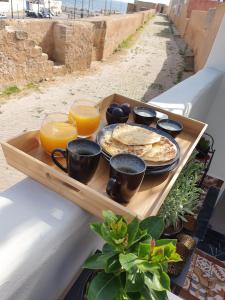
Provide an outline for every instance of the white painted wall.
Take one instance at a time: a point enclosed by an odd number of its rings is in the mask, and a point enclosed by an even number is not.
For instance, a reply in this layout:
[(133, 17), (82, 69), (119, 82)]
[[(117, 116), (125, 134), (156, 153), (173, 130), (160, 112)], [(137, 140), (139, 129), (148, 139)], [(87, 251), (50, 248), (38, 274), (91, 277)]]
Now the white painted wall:
[[(209, 123), (208, 132), (212, 134), (215, 140), (215, 147), (216, 151), (212, 165), (210, 170), (212, 174), (214, 174), (221, 179), (225, 179), (225, 76), (217, 92), (215, 90), (215, 97), (211, 99), (211, 107), (205, 122)], [(225, 55), (224, 57), (225, 49), (224, 33), (225, 31), (225, 16), (219, 30), (216, 38), (213, 47), (206, 64), (207, 67), (212, 67), (216, 68), (221, 71), (225, 75)]]
[[(216, 150), (209, 173), (210, 174), (225, 181), (225, 54), (225, 41), (224, 37), (225, 27), (225, 17), (224, 17), (205, 67), (192, 77), (182, 82), (166, 92), (155, 98), (150, 101), (159, 106), (180, 114), (186, 115), (208, 123), (207, 132), (214, 137)], [(218, 201), (212, 217), (210, 221), (213, 229), (225, 235), (225, 223), (224, 219), (225, 211), (225, 183), (221, 191), (221, 196)]]
[(224, 39), (225, 25), (225, 17), (224, 17), (207, 62), (204, 68), (193, 76), (182, 82), (166, 92), (155, 98), (150, 102), (177, 113), (182, 114), (208, 123), (207, 132), (213, 136), (215, 140), (215, 147), (216, 151), (210, 170), (210, 174), (222, 179), (225, 180), (225, 54), (225, 43)]

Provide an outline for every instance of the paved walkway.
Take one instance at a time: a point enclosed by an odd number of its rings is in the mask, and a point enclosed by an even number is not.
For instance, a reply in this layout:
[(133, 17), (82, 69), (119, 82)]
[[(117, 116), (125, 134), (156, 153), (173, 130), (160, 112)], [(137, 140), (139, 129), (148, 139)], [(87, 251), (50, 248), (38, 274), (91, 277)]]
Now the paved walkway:
[[(39, 91), (32, 92), (27, 95), (12, 98), (0, 106), (0, 139), (7, 139), (21, 133), (26, 130), (36, 129), (40, 127), (42, 120), (47, 113), (54, 112), (68, 112), (70, 106), (75, 99), (90, 97), (94, 99), (99, 99), (114, 93), (118, 93), (139, 100), (147, 101), (171, 87), (177, 80), (182, 69), (182, 58), (179, 54), (177, 46), (170, 31), (169, 24), (163, 16), (157, 16), (146, 25), (137, 40), (130, 49), (125, 49), (115, 54), (105, 62), (94, 63), (91, 69), (82, 73), (69, 75), (62, 78), (58, 78), (53, 82), (46, 83), (41, 86)], [(0, 190), (3, 190), (23, 178), (22, 174), (8, 166), (0, 149)]]

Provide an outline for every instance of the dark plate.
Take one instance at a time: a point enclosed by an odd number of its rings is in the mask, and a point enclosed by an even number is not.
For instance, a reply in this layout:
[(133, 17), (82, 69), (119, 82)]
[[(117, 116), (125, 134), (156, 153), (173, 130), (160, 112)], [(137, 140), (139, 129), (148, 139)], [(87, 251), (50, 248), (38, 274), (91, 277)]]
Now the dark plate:
[[(147, 166), (145, 174), (148, 175), (161, 175), (173, 170), (176, 168), (179, 162), (179, 159), (170, 165), (159, 167), (149, 167)], [(102, 152), (103, 158), (106, 159), (109, 163), (111, 156), (110, 156), (103, 151)]]
[[(163, 164), (158, 164), (160, 165), (154, 164), (146, 164), (147, 166), (147, 171), (153, 170), (151, 171), (161, 170), (166, 167), (169, 167), (179, 160), (180, 156), (180, 148), (178, 144), (172, 136), (165, 132), (161, 130), (155, 128), (140, 124), (135, 124), (131, 123), (133, 124), (128, 124), (134, 126), (142, 127), (150, 131), (156, 132), (157, 133), (168, 138), (176, 147), (177, 149), (177, 153), (176, 157), (172, 160)], [(118, 124), (114, 124), (106, 126), (99, 130), (96, 137), (96, 141), (100, 146), (101, 144), (101, 140), (108, 131), (112, 131)], [(108, 161), (111, 157), (111, 155), (103, 150), (102, 151), (102, 154)]]

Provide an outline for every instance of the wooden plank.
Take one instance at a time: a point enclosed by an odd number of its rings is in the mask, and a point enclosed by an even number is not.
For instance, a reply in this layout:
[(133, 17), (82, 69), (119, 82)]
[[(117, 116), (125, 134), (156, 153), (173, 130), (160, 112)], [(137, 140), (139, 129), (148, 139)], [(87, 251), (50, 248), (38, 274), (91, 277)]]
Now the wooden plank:
[[(199, 140), (206, 129), (207, 125), (201, 122), (183, 117), (152, 106), (150, 107), (166, 114), (173, 119), (179, 121), (183, 124), (184, 129), (176, 139), (181, 149), (180, 161), (177, 168), (169, 173), (159, 176), (146, 176), (142, 185), (138, 193), (132, 198), (130, 203), (126, 205), (119, 204), (108, 197), (105, 190), (108, 181), (109, 167), (108, 163), (102, 158), (93, 179), (86, 185), (83, 184), (71, 178), (55, 166), (48, 155), (44, 153), (39, 141), (39, 131), (27, 132), (6, 142), (2, 142), (2, 146), (7, 162), (12, 166), (41, 183), (75, 203), (92, 214), (100, 218), (102, 217), (102, 210), (108, 209), (112, 210), (116, 213), (125, 215), (129, 220), (136, 216), (142, 219), (150, 215), (156, 215), (162, 204), (172, 187)], [(150, 105), (115, 94), (104, 99), (97, 104), (101, 107), (102, 121), (101, 127), (105, 125), (105, 113), (108, 106), (111, 102), (128, 102), (132, 107), (140, 105), (145, 106)], [(132, 121), (132, 115), (129, 120)]]

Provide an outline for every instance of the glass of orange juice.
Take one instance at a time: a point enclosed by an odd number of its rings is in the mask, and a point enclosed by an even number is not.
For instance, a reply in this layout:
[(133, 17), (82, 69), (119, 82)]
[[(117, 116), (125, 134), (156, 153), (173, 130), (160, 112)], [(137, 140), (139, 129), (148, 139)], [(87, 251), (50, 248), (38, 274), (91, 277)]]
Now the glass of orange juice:
[(77, 131), (76, 126), (74, 122), (72, 124), (69, 120), (69, 116), (67, 114), (59, 113), (52, 113), (47, 116), (44, 120), (41, 127), (40, 132), (40, 138), (41, 144), (46, 153), (50, 155), (54, 149), (59, 148), (61, 148), (66, 149), (68, 142), (69, 142), (77, 138)]
[(71, 107), (69, 114), (69, 116), (70, 120), (74, 122), (76, 124), (77, 128), (78, 136), (83, 138), (88, 137), (95, 133), (99, 126), (100, 122), (100, 112), (99, 108), (95, 103), (90, 100), (78, 100), (74, 102), (74, 103)]

